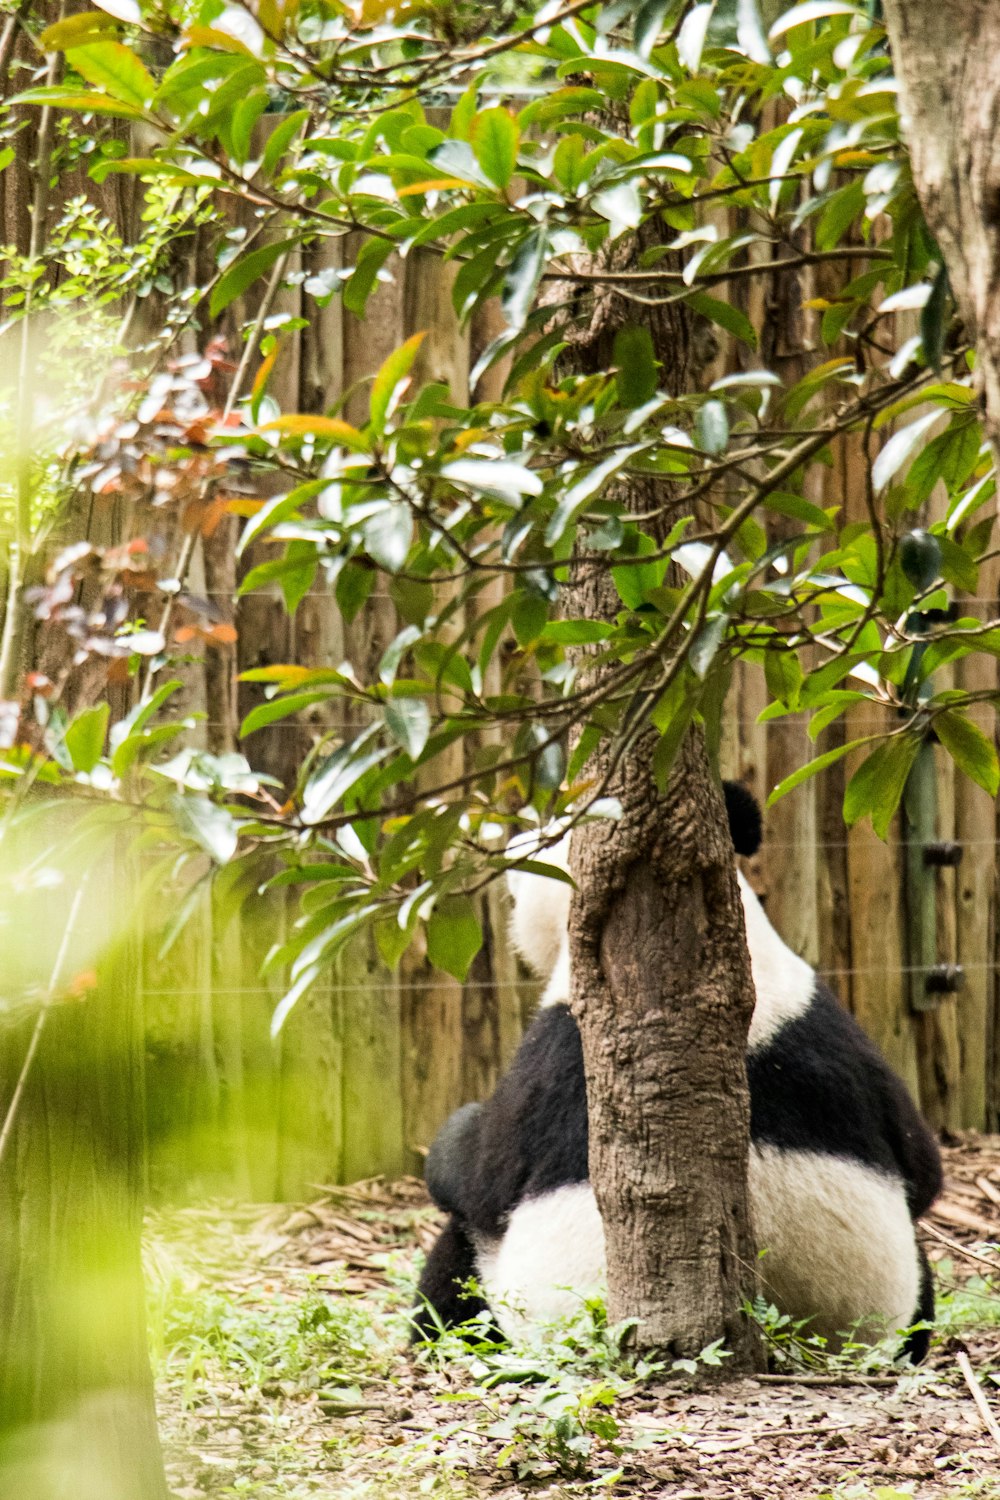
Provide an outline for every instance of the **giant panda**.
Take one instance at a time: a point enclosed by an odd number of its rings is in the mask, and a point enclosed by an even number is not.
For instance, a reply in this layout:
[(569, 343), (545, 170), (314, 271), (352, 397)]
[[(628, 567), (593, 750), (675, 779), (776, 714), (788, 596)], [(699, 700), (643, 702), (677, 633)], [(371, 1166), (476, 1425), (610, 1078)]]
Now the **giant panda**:
[[(937, 1146), (903, 1085), (814, 971), (780, 939), (742, 875), (738, 876), (756, 997), (746, 1050), (751, 1112), (750, 1190), (763, 1293), (769, 1301), (836, 1347), (839, 1335), (855, 1325), (872, 1337), (932, 1319), (934, 1303), (929, 1267), (916, 1239), (915, 1224), (940, 1191), (941, 1171)], [(525, 961), (547, 982), (539, 1011), (492, 1099), (460, 1108), (442, 1127), (428, 1154), (425, 1179), (434, 1202), (451, 1217), (425, 1263), (414, 1320), (418, 1338), (483, 1313), (483, 1325), (513, 1339), (580, 1306), (582, 1296), (600, 1288), (604, 1272), (604, 1231), (588, 1177), (587, 1109), (581, 1043), (569, 1006), (568, 886), (556, 879), (513, 870), (507, 875), (513, 899), (512, 936)], [(760, 812), (748, 791), (727, 782), (726, 797), (735, 850), (753, 854), (760, 841)], [(929, 1330), (917, 1330), (902, 1348), (916, 1361), (927, 1353)], [(566, 843), (537, 857), (566, 867)], [(463, 1286), (474, 1278), (484, 1297)]]

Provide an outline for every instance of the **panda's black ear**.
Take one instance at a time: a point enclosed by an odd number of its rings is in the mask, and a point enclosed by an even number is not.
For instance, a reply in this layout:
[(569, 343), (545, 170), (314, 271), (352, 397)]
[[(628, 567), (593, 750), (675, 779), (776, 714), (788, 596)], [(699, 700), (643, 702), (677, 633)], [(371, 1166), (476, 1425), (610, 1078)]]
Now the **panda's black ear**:
[(738, 854), (748, 856), (755, 854), (760, 847), (763, 831), (761, 810), (753, 794), (741, 783), (723, 780), (723, 786), (730, 832), (735, 850)]

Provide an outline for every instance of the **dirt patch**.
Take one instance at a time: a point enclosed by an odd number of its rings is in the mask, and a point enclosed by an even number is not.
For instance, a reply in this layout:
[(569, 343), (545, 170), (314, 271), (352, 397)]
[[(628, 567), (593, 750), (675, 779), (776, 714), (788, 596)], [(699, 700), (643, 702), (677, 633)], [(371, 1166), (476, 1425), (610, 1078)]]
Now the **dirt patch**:
[(405, 1344), (405, 1311), (411, 1297), (416, 1249), (429, 1249), (440, 1222), (420, 1183), (373, 1181), (330, 1190), (308, 1205), (261, 1210), (211, 1208), (176, 1213), (153, 1227), (151, 1260), (161, 1279), (174, 1257), (173, 1293), (190, 1315), (164, 1314), (159, 1385), (165, 1446), (174, 1493), (183, 1500), (205, 1497), (408, 1496), (582, 1496), (601, 1486), (618, 1495), (657, 1495), (669, 1500), (727, 1500), (832, 1494), (845, 1497), (1000, 1497), (1000, 1448), (988, 1431), (958, 1366), (957, 1352), (966, 1349), (991, 1411), (1000, 1419), (1000, 1253), (988, 1247), (1000, 1244), (1000, 1138), (967, 1137), (946, 1149), (946, 1191), (927, 1223), (924, 1241), (939, 1277), (942, 1326), (927, 1364), (918, 1373), (744, 1380), (714, 1391), (688, 1388), (672, 1375), (635, 1386), (595, 1369), (537, 1370), (523, 1360), (490, 1368), (467, 1357), (442, 1364), (411, 1353)]

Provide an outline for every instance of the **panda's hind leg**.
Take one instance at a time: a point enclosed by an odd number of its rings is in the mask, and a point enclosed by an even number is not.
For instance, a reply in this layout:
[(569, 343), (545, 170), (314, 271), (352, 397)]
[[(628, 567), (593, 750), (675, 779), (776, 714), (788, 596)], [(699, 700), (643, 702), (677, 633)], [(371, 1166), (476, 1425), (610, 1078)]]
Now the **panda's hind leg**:
[(459, 1327), (484, 1314), (490, 1319), (484, 1319), (477, 1334), (479, 1341), (502, 1341), (502, 1335), (494, 1325), (487, 1302), (465, 1289), (465, 1284), (477, 1275), (475, 1248), (463, 1225), (453, 1215), (445, 1226), (428, 1256), (418, 1286), (418, 1300), (411, 1314), (412, 1342), (432, 1341), (438, 1337), (442, 1329)]
[[(922, 1247), (918, 1245), (918, 1253), (920, 1272), (919, 1300), (914, 1314), (913, 1323), (933, 1324), (935, 1309), (935, 1299), (933, 1275), (928, 1259)], [(913, 1364), (919, 1364), (925, 1359), (929, 1351), (932, 1328), (928, 1327), (917, 1329), (906, 1337), (900, 1351), (901, 1356), (908, 1356)]]

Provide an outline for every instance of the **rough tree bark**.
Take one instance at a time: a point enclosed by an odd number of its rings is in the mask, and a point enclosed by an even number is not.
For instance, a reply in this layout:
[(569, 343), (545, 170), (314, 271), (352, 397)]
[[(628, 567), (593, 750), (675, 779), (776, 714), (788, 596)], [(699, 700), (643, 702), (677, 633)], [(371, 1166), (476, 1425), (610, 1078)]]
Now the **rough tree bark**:
[[(992, 0), (953, 0), (945, 6), (934, 0), (883, 0), (892, 53), (899, 83), (902, 126), (910, 151), (913, 179), (927, 222), (940, 247), (956, 302), (976, 351), (976, 378), (982, 400), (986, 434), (1000, 463), (1000, 152), (996, 146), (1000, 123), (1000, 76), (994, 62), (1000, 50), (1000, 7)], [(986, 1054), (982, 1093), (967, 1075), (963, 1082), (963, 1108), (969, 1121), (993, 1120), (1000, 1068), (995, 1047), (997, 992), (984, 989), (973, 974), (962, 1009), (961, 1042), (966, 1055)], [(997, 887), (994, 868), (977, 869), (976, 849), (969, 849), (960, 874), (959, 941), (962, 954), (985, 942), (992, 951), (988, 894)], [(983, 804), (970, 814), (968, 784), (961, 787), (958, 830), (991, 815), (989, 800), (981, 796)], [(961, 666), (960, 680), (976, 686), (995, 686), (996, 678), (989, 671), (981, 684), (982, 666), (970, 658), (973, 667)], [(990, 596), (993, 571), (986, 567), (980, 578), (980, 596)], [(989, 732), (989, 715), (982, 726)]]
[[(738, 1309), (755, 1288), (755, 1259), (747, 1180), (750, 1120), (744, 1056), (753, 995), (735, 868), (721, 792), (712, 776), (701, 734), (688, 734), (664, 794), (658, 792), (650, 769), (656, 732), (645, 733), (612, 772), (609, 789), (623, 804), (620, 822), (590, 824), (575, 833), (570, 862), (577, 885), (571, 912), (572, 1004), (581, 1029), (588, 1089), (590, 1172), (606, 1235), (609, 1318), (637, 1317), (636, 1343), (689, 1358), (720, 1337), (732, 1353), (728, 1373), (752, 1370), (760, 1358), (757, 1336)], [(682, 389), (696, 364), (688, 315), (675, 306), (643, 311), (668, 388)], [(636, 313), (613, 293), (599, 294), (588, 330), (572, 352), (578, 369), (609, 368), (614, 333)], [(616, 617), (623, 606), (605, 570), (583, 568), (573, 586), (572, 611), (596, 619)], [(663, 485), (630, 480), (618, 496), (631, 512), (650, 510), (666, 498)], [(587, 772), (601, 777), (610, 767), (604, 758)], [(658, 533), (661, 541), (673, 518), (665, 517)]]
[(953, 292), (976, 348), (978, 376), (985, 402), (985, 426), (995, 451), (1000, 455), (1000, 152), (996, 149), (1000, 122), (1000, 74), (994, 64), (1000, 49), (1000, 9), (993, 0), (885, 0), (885, 12), (900, 90), (902, 124), (909, 146), (914, 180), (928, 224), (944, 256)]

